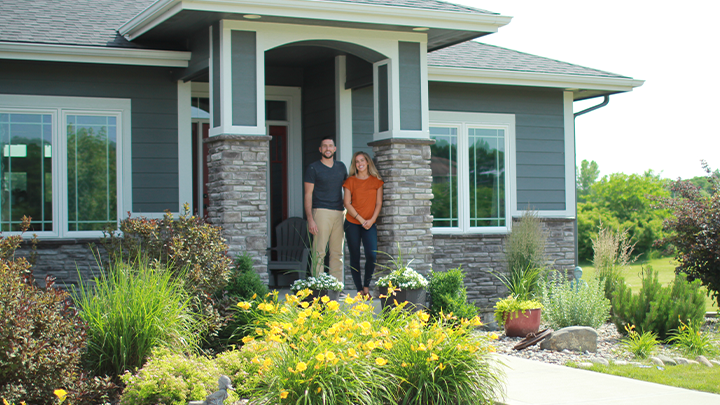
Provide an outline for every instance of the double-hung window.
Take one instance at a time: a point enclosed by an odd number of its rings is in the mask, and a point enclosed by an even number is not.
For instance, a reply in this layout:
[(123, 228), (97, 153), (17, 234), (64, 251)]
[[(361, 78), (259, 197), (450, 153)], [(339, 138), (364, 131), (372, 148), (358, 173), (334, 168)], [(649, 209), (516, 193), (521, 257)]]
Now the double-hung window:
[(461, 113), (453, 112), (430, 112), (430, 137), (436, 141), (431, 147), (431, 163), (434, 199), (432, 203), (433, 225), (433, 233), (480, 233), (507, 232), (511, 220), (510, 213), (514, 199), (514, 173), (513, 166), (515, 126), (514, 114)]
[(116, 226), (122, 208), (123, 142), (129, 135), (130, 101), (118, 99), (98, 99), (65, 97), (13, 96), (1, 95), (0, 103), (0, 230), (4, 232), (18, 232), (24, 215), (32, 218), (30, 232), (47, 237), (92, 237), (101, 235), (103, 229)]

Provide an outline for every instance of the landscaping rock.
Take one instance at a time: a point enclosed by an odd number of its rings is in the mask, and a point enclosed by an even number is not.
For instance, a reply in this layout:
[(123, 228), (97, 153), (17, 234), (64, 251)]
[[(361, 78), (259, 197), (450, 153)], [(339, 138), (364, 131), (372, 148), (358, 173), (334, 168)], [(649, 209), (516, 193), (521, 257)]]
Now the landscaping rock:
[(665, 363), (665, 365), (677, 366), (675, 365), (679, 364), (673, 359), (667, 356), (663, 355), (659, 355), (655, 356), (657, 357)]
[(653, 364), (663, 367), (664, 366), (664, 362), (659, 358), (654, 356), (649, 357)]
[(595, 358), (591, 359), (592, 362), (597, 364), (601, 364), (605, 366), (609, 366), (609, 362), (605, 359), (601, 358)]
[(615, 365), (622, 366), (628, 365), (628, 362), (623, 360), (616, 360), (613, 362)]
[(555, 331), (547, 338), (541, 342), (540, 347), (545, 350), (560, 351), (568, 350), (581, 353), (587, 351), (595, 353), (597, 350), (597, 342), (598, 334), (596, 330), (590, 327), (578, 326), (572, 326)]
[(591, 368), (593, 365), (593, 363), (589, 362), (582, 362), (577, 364), (579, 368), (587, 369)]
[(688, 359), (680, 357), (679, 357), (675, 359), (678, 365), (684, 365), (689, 364), (689, 363)]
[(720, 366), (720, 361), (714, 360), (710, 360), (710, 363), (715, 365)]
[(697, 365), (701, 364), (697, 361), (688, 359), (687, 362), (688, 360), (688, 364), (693, 364)]

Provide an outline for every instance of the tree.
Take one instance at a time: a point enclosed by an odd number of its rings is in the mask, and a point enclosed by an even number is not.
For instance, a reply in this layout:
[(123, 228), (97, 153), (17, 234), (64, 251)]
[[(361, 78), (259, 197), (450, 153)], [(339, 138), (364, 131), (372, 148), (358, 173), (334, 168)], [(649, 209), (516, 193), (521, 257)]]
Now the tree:
[(579, 202), (585, 202), (587, 196), (590, 192), (591, 186), (597, 181), (600, 172), (598, 164), (594, 161), (588, 162), (587, 160), (583, 160), (579, 169), (577, 169), (577, 180), (576, 178), (578, 199)]
[(578, 204), (578, 240), (579, 258), (586, 260), (592, 258), (592, 239), (597, 237), (597, 233), (601, 223), (606, 227), (617, 229), (627, 229), (631, 239), (637, 253), (649, 253), (654, 247), (663, 249), (664, 245), (655, 245), (655, 241), (663, 237), (663, 220), (669, 216), (669, 211), (653, 207), (654, 199), (670, 197), (670, 193), (665, 186), (665, 181), (647, 171), (644, 175), (616, 173), (606, 176), (592, 185), (586, 202)]
[(672, 211), (672, 216), (664, 222), (664, 229), (671, 232), (662, 242), (673, 244), (676, 248), (676, 258), (679, 263), (675, 273), (685, 273), (690, 281), (699, 279), (716, 302), (720, 304), (720, 176), (717, 172), (713, 173), (705, 161), (701, 163), (707, 174), (706, 180), (711, 186), (712, 196), (703, 195), (701, 189), (688, 180), (678, 180), (672, 183), (671, 189), (675, 196), (661, 200), (660, 206)]

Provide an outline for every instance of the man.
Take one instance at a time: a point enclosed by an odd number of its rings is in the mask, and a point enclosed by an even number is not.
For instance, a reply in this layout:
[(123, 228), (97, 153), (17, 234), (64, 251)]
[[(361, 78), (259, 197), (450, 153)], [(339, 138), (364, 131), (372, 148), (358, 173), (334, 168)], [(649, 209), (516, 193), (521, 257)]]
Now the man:
[(321, 142), (319, 150), (321, 154), (321, 159), (308, 165), (304, 178), (304, 207), (308, 222), (309, 232), (314, 236), (313, 247), (317, 260), (316, 274), (320, 274), (323, 270), (326, 248), (329, 252), (329, 273), (343, 283), (343, 254), (344, 232), (343, 228), (344, 210), (342, 190), (342, 185), (347, 177), (347, 170), (345, 164), (334, 159), (336, 148), (334, 141), (331, 137), (325, 137)]

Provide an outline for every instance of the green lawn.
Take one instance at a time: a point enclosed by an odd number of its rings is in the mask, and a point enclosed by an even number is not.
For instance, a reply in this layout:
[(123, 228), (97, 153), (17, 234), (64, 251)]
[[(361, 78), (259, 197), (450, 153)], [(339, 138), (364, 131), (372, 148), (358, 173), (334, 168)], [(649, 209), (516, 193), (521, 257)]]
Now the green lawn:
[[(675, 260), (671, 256), (647, 261), (634, 263), (626, 273), (625, 276), (626, 281), (633, 291), (637, 292), (641, 286), (641, 273), (644, 267), (651, 266), (654, 270), (658, 271), (658, 276), (659, 280), (663, 285), (667, 285), (674, 279), (675, 275), (674, 271), (676, 266)], [(581, 265), (583, 272), (583, 278), (588, 279), (594, 277), (595, 269), (591, 263), (585, 263)], [(710, 297), (706, 297), (706, 311), (715, 313), (718, 309)]]
[(667, 366), (662, 370), (654, 366), (644, 368), (628, 365), (622, 366), (614, 365), (606, 366), (595, 364), (588, 370), (614, 375), (636, 379), (655, 383), (700, 391), (720, 394), (720, 367), (715, 367), (711, 368), (701, 365), (689, 365)]

